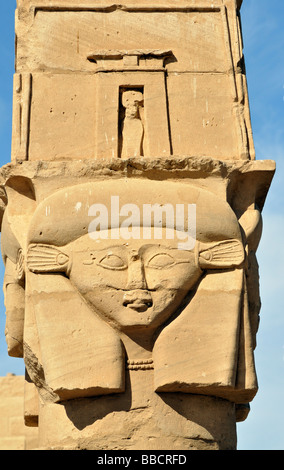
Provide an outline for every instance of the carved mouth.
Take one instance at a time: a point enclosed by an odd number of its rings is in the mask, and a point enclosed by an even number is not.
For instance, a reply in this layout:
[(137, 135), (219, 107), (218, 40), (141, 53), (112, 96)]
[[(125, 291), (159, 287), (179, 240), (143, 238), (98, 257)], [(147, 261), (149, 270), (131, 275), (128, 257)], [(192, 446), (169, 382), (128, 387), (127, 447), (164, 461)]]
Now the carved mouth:
[(123, 305), (139, 312), (143, 312), (145, 311), (153, 305), (152, 301), (144, 302), (142, 302), (139, 300), (132, 302), (124, 302)]
[(139, 292), (139, 294), (136, 290), (135, 294), (133, 293), (129, 293), (125, 294), (123, 302), (123, 306), (128, 307), (139, 312), (143, 312), (147, 310), (148, 308), (152, 307), (153, 303), (152, 299), (150, 294), (146, 292)]

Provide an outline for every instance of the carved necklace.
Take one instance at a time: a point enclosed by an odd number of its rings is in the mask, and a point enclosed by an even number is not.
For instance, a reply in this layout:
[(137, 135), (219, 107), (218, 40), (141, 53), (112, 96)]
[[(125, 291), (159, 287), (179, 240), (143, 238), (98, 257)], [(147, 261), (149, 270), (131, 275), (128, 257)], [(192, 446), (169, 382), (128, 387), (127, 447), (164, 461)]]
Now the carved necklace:
[(153, 359), (146, 359), (141, 360), (127, 360), (127, 369), (130, 370), (145, 370), (154, 369), (153, 360)]

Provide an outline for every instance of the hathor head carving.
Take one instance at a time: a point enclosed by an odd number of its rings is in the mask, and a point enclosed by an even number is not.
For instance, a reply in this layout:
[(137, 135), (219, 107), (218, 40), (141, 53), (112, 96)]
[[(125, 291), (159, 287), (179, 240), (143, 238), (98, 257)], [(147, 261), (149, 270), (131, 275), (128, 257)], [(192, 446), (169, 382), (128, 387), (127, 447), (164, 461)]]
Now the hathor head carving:
[[(240, 266), (244, 260), (244, 252), (239, 224), (236, 217), (227, 203), (218, 199), (211, 193), (193, 188), (185, 184), (167, 183), (165, 192), (164, 183), (138, 180), (118, 180), (120, 181), (89, 183), (57, 192), (41, 203), (35, 213), (30, 226), (27, 262), (29, 270), (35, 273), (61, 272), (66, 274), (73, 285), (95, 311), (117, 327), (124, 330), (136, 328), (156, 328), (169, 318), (176, 310), (189, 291), (193, 289), (206, 269), (230, 269)], [(136, 215), (146, 214), (143, 209), (155, 204), (154, 208), (166, 208), (180, 209), (183, 203), (185, 210), (183, 220), (186, 234), (192, 222), (186, 208), (196, 206), (196, 242), (189, 248), (180, 249), (180, 227), (177, 223), (177, 217), (172, 218), (173, 212), (166, 214), (159, 212), (158, 217), (150, 219), (150, 227), (143, 233), (145, 219)], [(99, 213), (109, 218), (102, 218), (94, 224), (94, 217)], [(113, 195), (118, 198), (119, 207), (114, 204)], [(97, 232), (90, 232), (90, 227), (95, 227)], [(136, 195), (143, 194), (143, 201)], [(97, 211), (91, 211), (95, 203)]]

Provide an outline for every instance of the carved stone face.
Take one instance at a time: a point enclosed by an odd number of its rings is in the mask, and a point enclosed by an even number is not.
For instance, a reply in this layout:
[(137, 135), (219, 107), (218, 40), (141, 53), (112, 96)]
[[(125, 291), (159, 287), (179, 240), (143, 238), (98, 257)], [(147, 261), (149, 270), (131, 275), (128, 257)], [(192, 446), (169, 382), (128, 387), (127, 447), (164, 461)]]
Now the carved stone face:
[[(244, 261), (244, 250), (238, 221), (228, 204), (216, 197), (212, 193), (167, 181), (165, 192), (164, 182), (126, 178), (99, 183), (88, 183), (58, 191), (39, 205), (30, 224), (28, 239), (27, 264), (29, 271), (40, 274), (51, 273), (65, 273), (74, 287), (94, 311), (119, 328), (127, 331), (136, 328), (153, 330), (162, 324), (174, 314), (186, 295), (195, 287), (203, 272), (212, 269), (230, 269), (240, 266)], [(155, 216), (151, 222), (151, 233), (146, 231), (150, 239), (136, 238), (141, 228), (142, 219), (133, 217), (132, 238), (121, 232), (128, 227), (122, 209), (133, 199), (144, 219), (140, 194), (143, 194), (143, 203), (152, 205), (154, 200), (159, 204), (181, 204), (196, 204), (197, 223), (195, 252), (178, 249), (180, 237), (178, 231), (180, 225), (173, 224), (170, 238), (165, 227), (165, 232), (159, 239), (155, 239)], [(103, 202), (108, 214), (113, 210), (111, 196), (119, 195), (119, 221), (115, 219), (116, 225), (108, 219), (94, 228), (91, 222), (90, 208), (93, 201)], [(190, 216), (184, 218), (184, 227), (190, 227)], [(97, 231), (99, 238), (92, 238)]]
[(132, 240), (128, 242), (116, 240), (99, 240), (93, 241), (93, 247), (84, 248), (84, 244), (81, 239), (72, 243), (72, 264), (69, 274), (71, 282), (89, 304), (107, 320), (115, 324), (118, 328), (126, 331), (135, 328), (156, 328), (169, 318), (181, 303), (185, 296), (193, 287), (201, 276), (202, 272), (196, 263), (195, 256), (193, 252), (179, 250), (171, 247), (167, 241), (156, 240), (158, 241)]

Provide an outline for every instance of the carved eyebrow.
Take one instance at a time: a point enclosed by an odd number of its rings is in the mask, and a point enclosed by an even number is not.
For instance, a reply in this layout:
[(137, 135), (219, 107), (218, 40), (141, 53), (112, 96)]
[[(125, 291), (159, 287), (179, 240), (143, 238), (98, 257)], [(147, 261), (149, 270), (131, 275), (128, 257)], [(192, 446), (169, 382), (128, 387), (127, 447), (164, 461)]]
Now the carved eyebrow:
[[(116, 244), (107, 246), (100, 248), (90, 248), (86, 250), (77, 250), (78, 252), (83, 251), (87, 253), (88, 254), (92, 253), (96, 254), (96, 253), (100, 254), (102, 252), (113, 249), (117, 249), (117, 248), (121, 249), (128, 248), (125, 243), (123, 244)], [(75, 250), (76, 252), (76, 249)]]
[[(147, 247), (148, 249), (152, 248), (156, 248), (155, 252), (153, 254), (153, 252), (148, 256), (159, 254), (167, 254), (175, 258), (175, 260), (187, 262), (189, 260), (183, 260), (180, 256), (179, 258), (179, 254), (183, 253), (185, 255), (191, 254), (194, 252), (191, 250), (181, 250), (176, 247), (174, 247), (166, 245), (148, 244), (150, 245), (144, 245), (140, 248), (144, 248), (143, 252), (147, 252)], [(141, 251), (141, 250), (142, 249), (138, 250)]]

